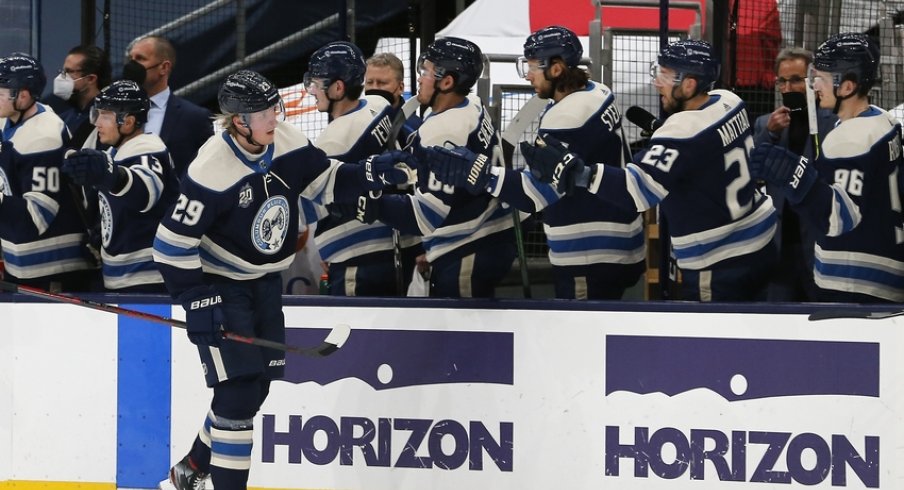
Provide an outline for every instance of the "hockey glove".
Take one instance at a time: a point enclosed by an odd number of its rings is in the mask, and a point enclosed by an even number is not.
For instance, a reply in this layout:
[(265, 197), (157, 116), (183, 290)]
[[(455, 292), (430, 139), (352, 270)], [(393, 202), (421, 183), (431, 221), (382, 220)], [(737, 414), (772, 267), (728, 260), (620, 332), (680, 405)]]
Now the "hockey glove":
[(753, 178), (758, 178), (774, 184), (784, 186), (786, 193), (786, 199), (793, 205), (799, 204), (804, 198), (817, 179), (819, 173), (806, 158), (789, 151), (785, 148), (767, 143), (762, 143), (754, 148), (751, 153), (749, 168), (750, 173)]
[(120, 171), (118, 166), (113, 160), (109, 153), (91, 149), (82, 149), (77, 152), (70, 152), (63, 164), (62, 170), (75, 184), (92, 186), (98, 189), (107, 191), (116, 189), (120, 176)]
[(364, 188), (368, 190), (379, 191), (388, 186), (406, 184), (409, 179), (409, 173), (406, 169), (413, 169), (417, 167), (417, 162), (411, 153), (398, 150), (393, 150), (377, 155), (372, 155), (362, 162)]
[(367, 196), (359, 196), (357, 203), (357, 207), (355, 215), (355, 219), (360, 222), (367, 224), (371, 224), (378, 220), (379, 204), (380, 204), (379, 199), (375, 199)]
[(186, 319), (188, 338), (194, 345), (218, 347), (223, 337), (222, 333), (225, 318), (221, 309), (222, 297), (210, 286), (199, 286), (188, 290), (180, 295), (177, 299), (182, 305), (186, 312)]
[(544, 138), (538, 137), (534, 145), (524, 142), (519, 143), (521, 150), (533, 176), (542, 182), (551, 184), (560, 194), (570, 195), (574, 193), (577, 188), (587, 188), (591, 175), (591, 170), (578, 155), (571, 153), (559, 140), (547, 134)]
[(426, 149), (427, 160), (430, 170), (438, 181), (447, 185), (464, 188), (473, 195), (478, 195), (486, 193), (491, 176), (490, 170), (493, 165), (487, 155), (478, 153), (476, 154), (465, 147), (446, 148), (437, 146)]

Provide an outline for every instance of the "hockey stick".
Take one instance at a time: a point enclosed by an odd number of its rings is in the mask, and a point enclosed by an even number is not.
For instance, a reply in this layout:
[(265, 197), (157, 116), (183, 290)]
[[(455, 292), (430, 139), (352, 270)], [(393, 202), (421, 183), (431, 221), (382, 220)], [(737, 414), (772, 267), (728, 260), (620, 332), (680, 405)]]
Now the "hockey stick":
[[(508, 124), (501, 136), (504, 164), (507, 169), (513, 169), (513, 159), (515, 146), (519, 143), (520, 136), (534, 121), (545, 108), (549, 102), (534, 94), (524, 105)], [(519, 211), (513, 208), (512, 213), (516, 243), (524, 296), (527, 300), (532, 297), (528, 273), (524, 244), (524, 240)]]
[[(387, 141), (385, 145), (385, 150), (390, 150), (396, 148), (397, 139), (405, 123), (415, 112), (421, 106), (418, 101), (416, 95), (412, 95), (402, 106), (394, 117)], [(394, 228), (392, 230), (393, 256), (397, 291), (400, 296), (404, 296), (405, 293), (404, 288), (405, 281), (402, 260), (402, 255), (400, 235), (400, 231)]]
[(904, 310), (885, 312), (863, 312), (855, 310), (824, 310), (812, 313), (808, 316), (808, 320), (813, 321), (836, 319), (884, 319), (904, 315)]
[(813, 143), (813, 154), (814, 158), (819, 158), (820, 153), (817, 117), (817, 108), (816, 104), (815, 93), (809, 81), (806, 85), (806, 97), (808, 116), (808, 125), (809, 133)]
[[(36, 288), (0, 281), (0, 290), (15, 293), (47, 299), (55, 302), (64, 303), (135, 318), (155, 323), (186, 329), (188, 325), (183, 321), (177, 320), (135, 310), (128, 309), (67, 295), (56, 294)], [(229, 331), (222, 331), (223, 337), (229, 340), (294, 353), (311, 357), (323, 357), (331, 354), (343, 346), (350, 334), (350, 327), (342, 323), (333, 328), (321, 344), (315, 347), (298, 347), (264, 339), (240, 335)]]

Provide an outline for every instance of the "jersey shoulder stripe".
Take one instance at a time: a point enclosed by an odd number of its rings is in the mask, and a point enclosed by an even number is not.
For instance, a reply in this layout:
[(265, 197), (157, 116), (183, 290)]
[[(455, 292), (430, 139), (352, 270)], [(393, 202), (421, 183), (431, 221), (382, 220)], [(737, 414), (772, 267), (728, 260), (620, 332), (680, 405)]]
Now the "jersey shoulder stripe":
[(723, 90), (714, 90), (708, 93), (712, 99), (706, 106), (698, 110), (687, 110), (673, 114), (666, 119), (662, 126), (653, 134), (653, 138), (691, 139), (715, 125), (724, 123), (726, 116), (736, 111), (743, 102), (738, 96), (731, 92)]
[(165, 152), (167, 148), (164, 142), (157, 135), (145, 133), (137, 136), (127, 141), (120, 147), (116, 153), (114, 160), (119, 161), (125, 160), (137, 156)]
[(879, 142), (883, 141), (900, 132), (897, 121), (886, 111), (873, 107), (863, 115), (843, 121), (834, 129), (827, 134), (823, 144), (823, 152), (825, 157), (834, 159), (841, 158), (850, 158), (866, 154)]

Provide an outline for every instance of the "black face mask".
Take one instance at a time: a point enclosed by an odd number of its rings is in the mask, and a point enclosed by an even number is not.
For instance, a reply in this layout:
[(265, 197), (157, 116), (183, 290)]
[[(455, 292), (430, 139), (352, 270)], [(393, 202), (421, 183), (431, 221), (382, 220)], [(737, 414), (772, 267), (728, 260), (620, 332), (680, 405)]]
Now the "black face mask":
[(788, 130), (789, 140), (789, 149), (797, 153), (802, 153), (805, 144), (809, 133), (807, 105), (805, 93), (797, 92), (788, 92), (782, 94), (782, 104), (790, 109), (790, 122)]
[(136, 82), (138, 85), (142, 86), (146, 78), (147, 72), (144, 66), (135, 60), (130, 60), (124, 64), (122, 72), (122, 79), (129, 80)]

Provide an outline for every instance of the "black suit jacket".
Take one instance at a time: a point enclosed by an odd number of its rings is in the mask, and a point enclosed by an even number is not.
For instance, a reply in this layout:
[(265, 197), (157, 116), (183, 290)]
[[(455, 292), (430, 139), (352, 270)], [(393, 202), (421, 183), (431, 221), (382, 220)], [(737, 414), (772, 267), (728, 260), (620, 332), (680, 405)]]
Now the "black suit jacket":
[(211, 114), (208, 110), (171, 93), (168, 99), (160, 134), (160, 138), (165, 142), (174, 163), (176, 174), (180, 179), (184, 175), (189, 164), (196, 156), (199, 149), (213, 133)]

